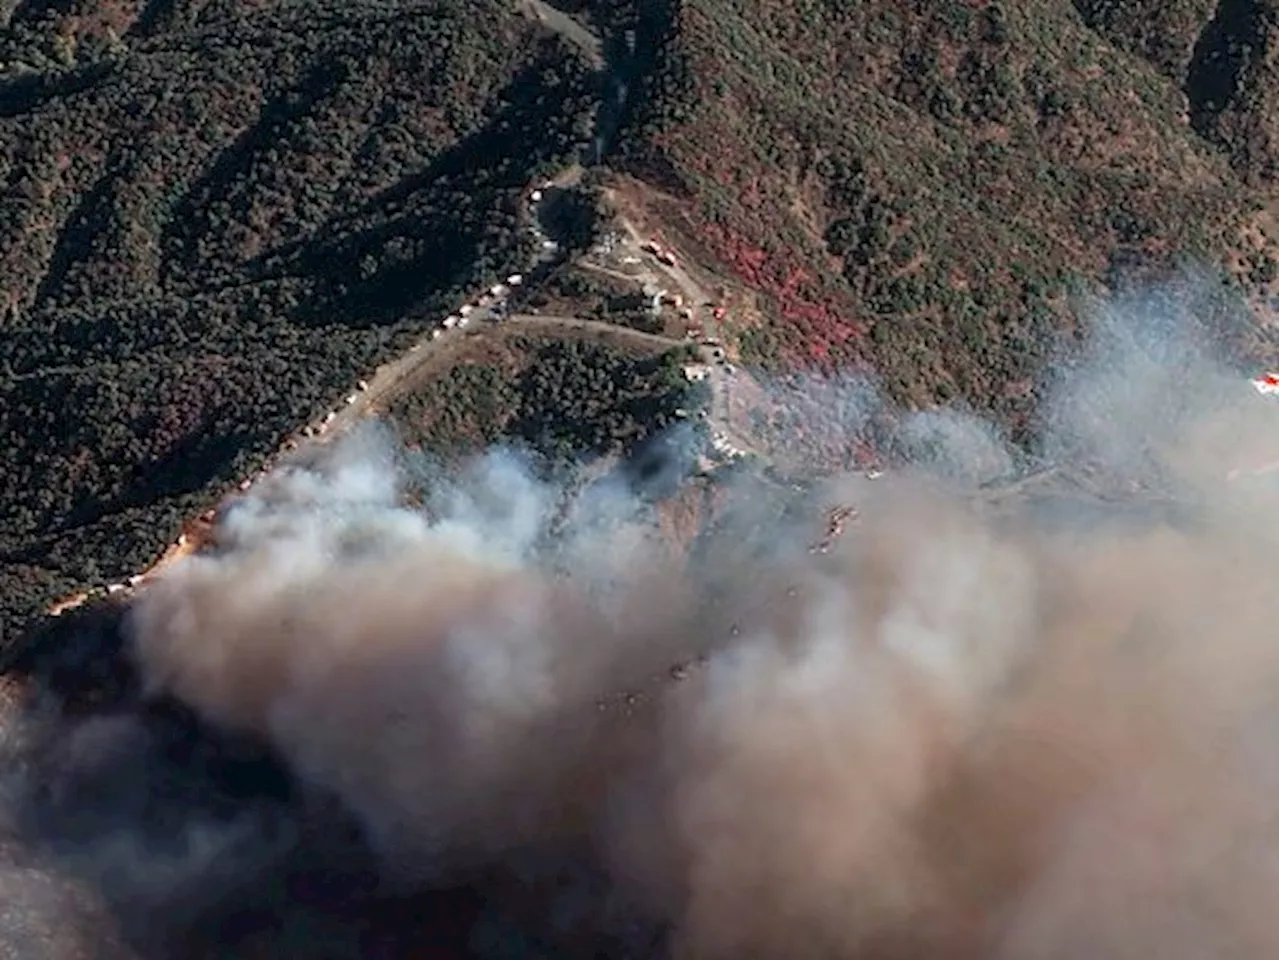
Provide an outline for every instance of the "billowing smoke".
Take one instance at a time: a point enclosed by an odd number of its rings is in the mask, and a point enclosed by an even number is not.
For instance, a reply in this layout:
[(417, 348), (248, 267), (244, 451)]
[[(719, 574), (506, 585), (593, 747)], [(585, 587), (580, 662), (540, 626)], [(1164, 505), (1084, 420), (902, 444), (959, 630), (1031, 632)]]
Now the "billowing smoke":
[[(310, 794), (332, 798), (351, 814), (382, 875), (403, 889), (447, 885), (507, 863), (519, 888), (522, 865), (560, 854), (594, 871), (541, 904), (542, 920), (572, 911), (590, 884), (608, 905), (580, 923), (600, 935), (621, 916), (658, 932), (648, 955), (684, 958), (1254, 957), (1275, 951), (1277, 526), (1275, 475), (1226, 477), (1235, 465), (1275, 462), (1276, 412), (1235, 373), (1217, 367), (1176, 324), (1153, 325), (1130, 303), (1099, 321), (1098, 350), (1055, 385), (1048, 410), (1046, 493), (1020, 486), (1012, 500), (989, 487), (1016, 463), (995, 432), (973, 419), (935, 413), (905, 419), (902, 445), (917, 461), (880, 479), (828, 477), (802, 519), (784, 520), (757, 498), (711, 528), (697, 549), (680, 555), (659, 535), (653, 505), (609, 479), (576, 490), (538, 480), (518, 457), (498, 450), (451, 475), (398, 450), (389, 436), (368, 430), (281, 468), (224, 513), (213, 549), (184, 561), (143, 592), (129, 615), (128, 634), (146, 697), (173, 697), (213, 727), (271, 745)], [(843, 535), (815, 551), (827, 506), (855, 506)]]

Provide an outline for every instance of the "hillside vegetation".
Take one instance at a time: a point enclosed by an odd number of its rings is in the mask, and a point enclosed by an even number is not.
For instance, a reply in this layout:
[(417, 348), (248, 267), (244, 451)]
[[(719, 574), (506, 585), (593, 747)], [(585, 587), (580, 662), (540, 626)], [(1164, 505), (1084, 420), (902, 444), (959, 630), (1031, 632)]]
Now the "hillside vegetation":
[[(793, 3), (691, 0), (652, 7), (645, 36), (650, 67), (633, 98), (633, 122), (613, 162), (663, 190), (653, 207), (705, 264), (725, 265), (746, 288), (766, 294), (765, 321), (740, 332), (745, 356), (767, 365), (870, 368), (898, 401), (915, 405), (963, 401), (1025, 434), (1033, 413), (1035, 380), (1046, 359), (1075, 336), (1074, 293), (1131, 278), (1162, 276), (1189, 263), (1219, 274), (1223, 300), (1275, 290), (1275, 238), (1253, 228), (1275, 205), (1276, 3), (1123, 3), (1101, 0), (1011, 2), (799, 0)], [(1216, 309), (1206, 323), (1238, 353), (1274, 352), (1274, 332), (1264, 336), (1236, 310)]]
[(373, 366), (405, 344), (417, 318), (446, 312), (461, 294), (525, 263), (519, 194), (532, 178), (570, 162), (590, 135), (597, 77), (572, 49), (496, 0), (321, 0), (307, 3), (118, 3), (20, 4), (0, 38), (0, 304), (5, 333), (0, 358), (0, 557), (5, 627), (74, 586), (117, 578), (149, 562), (193, 511)]
[[(1274, 354), (1274, 333), (1241, 316), (1232, 299), (1275, 290), (1276, 0), (650, 0), (560, 0), (601, 38), (608, 69), (597, 73), (588, 44), (558, 35), (504, 0), (11, 0), (0, 4), (0, 349), (0, 622), (7, 638), (54, 597), (136, 571), (281, 440), (470, 291), (528, 263), (522, 191), (577, 159), (599, 164), (592, 178), (615, 184), (733, 294), (729, 326), (745, 361), (770, 369), (873, 370), (899, 403), (962, 403), (995, 416), (1021, 441), (1034, 436), (1036, 382), (1048, 358), (1080, 335), (1075, 295), (1197, 263), (1214, 277), (1197, 314), (1237, 355)], [(476, 443), (512, 434), (562, 452), (639, 436), (632, 414), (649, 376), (592, 353), (543, 358), (573, 381), (542, 397), (522, 373), (462, 369), (423, 391), (413, 415), (429, 443)], [(535, 303), (584, 304), (601, 318), (644, 326), (627, 291), (585, 284), (565, 269)]]
[(406, 442), (430, 451), (466, 455), (501, 441), (517, 445), (542, 458), (557, 461), (630, 451), (662, 429), (676, 424), (679, 408), (695, 409), (706, 403), (705, 386), (689, 384), (680, 367), (694, 358), (680, 347), (655, 356), (629, 356), (598, 343), (577, 339), (544, 339), (514, 335), (482, 357), (453, 366), (448, 373), (415, 390), (405, 391), (389, 405), (388, 413)]

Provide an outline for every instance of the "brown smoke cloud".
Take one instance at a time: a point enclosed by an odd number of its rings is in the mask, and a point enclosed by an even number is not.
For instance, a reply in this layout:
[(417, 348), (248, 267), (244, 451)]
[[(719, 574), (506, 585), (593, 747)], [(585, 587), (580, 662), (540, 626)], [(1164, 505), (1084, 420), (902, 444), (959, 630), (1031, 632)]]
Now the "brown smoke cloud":
[[(752, 504), (685, 566), (675, 565), (630, 490), (605, 484), (563, 506), (563, 492), (535, 481), (514, 458), (496, 452), (459, 479), (429, 483), (426, 510), (404, 508), (398, 479), (409, 469), (380, 437), (366, 434), (274, 476), (222, 519), (218, 550), (185, 561), (139, 597), (129, 628), (147, 691), (174, 695), (212, 724), (265, 738), (315, 790), (333, 793), (356, 816), (387, 874), (409, 885), (431, 884), (537, 848), (562, 847), (599, 864), (611, 903), (669, 930), (661, 954), (679, 958), (893, 958), (1258, 957), (1275, 952), (1278, 542), (1275, 475), (1225, 480), (1232, 465), (1277, 458), (1276, 409), (1166, 326), (1134, 324), (1132, 305), (1101, 322), (1100, 350), (1055, 392), (1047, 448), (1059, 463), (1090, 468), (1105, 494), (1073, 501), (1065, 472), (1049, 508), (995, 509), (984, 489), (999, 443), (993, 431), (963, 417), (919, 416), (908, 425), (919, 463), (884, 479), (832, 478), (817, 502), (855, 504), (860, 516), (827, 554), (806, 550), (814, 531), (773, 520), (763, 538), (748, 528), (768, 512)], [(552, 516), (567, 517), (551, 551), (544, 534)]]

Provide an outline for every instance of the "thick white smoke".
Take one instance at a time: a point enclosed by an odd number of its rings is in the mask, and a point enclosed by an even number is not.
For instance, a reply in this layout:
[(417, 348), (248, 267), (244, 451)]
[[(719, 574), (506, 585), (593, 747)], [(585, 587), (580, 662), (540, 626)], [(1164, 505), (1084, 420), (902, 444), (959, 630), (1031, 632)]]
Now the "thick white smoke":
[(385, 437), (367, 432), (280, 470), (226, 512), (214, 550), (181, 563), (141, 595), (129, 621), (133, 650), (149, 693), (175, 696), (213, 724), (266, 739), (314, 790), (333, 793), (356, 815), (387, 873), (407, 883), (433, 883), (531, 850), (558, 846), (601, 866), (619, 903), (671, 930), (666, 950), (677, 958), (872, 957), (1250, 957), (1275, 950), (1277, 502), (1274, 476), (1226, 481), (1233, 464), (1277, 458), (1276, 409), (1204, 356), (1176, 325), (1153, 330), (1129, 308), (1102, 321), (1099, 352), (1055, 388), (1045, 448), (1061, 466), (1057, 501), (1088, 494), (1045, 524), (1035, 510), (991, 510), (981, 485), (1009, 472), (1014, 460), (990, 428), (950, 413), (907, 418), (903, 448), (920, 447), (925, 464), (881, 479), (829, 478), (818, 504), (853, 503), (860, 513), (828, 553), (806, 550), (823, 526), (767, 520), (766, 504), (750, 503), (688, 558), (673, 558), (639, 501), (619, 483), (573, 495), (533, 478), (516, 457), (494, 452), (454, 479), (427, 475), (424, 507), (409, 506), (403, 482), (415, 469)]

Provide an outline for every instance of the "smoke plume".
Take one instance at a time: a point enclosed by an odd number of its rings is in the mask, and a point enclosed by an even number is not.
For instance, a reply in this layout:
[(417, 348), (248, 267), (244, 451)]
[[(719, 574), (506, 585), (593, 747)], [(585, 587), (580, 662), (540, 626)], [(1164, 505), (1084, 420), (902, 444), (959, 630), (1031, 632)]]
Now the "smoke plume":
[[(212, 550), (185, 560), (140, 594), (126, 631), (145, 699), (172, 698), (216, 729), (271, 745), (307, 793), (348, 810), (383, 879), (401, 889), (449, 886), (505, 863), (515, 889), (550, 856), (570, 860), (582, 871), (538, 905), (539, 919), (564, 937), (557, 955), (590, 955), (581, 938), (613, 936), (617, 954), (690, 958), (888, 958), (1260, 957), (1276, 950), (1277, 503), (1274, 474), (1226, 479), (1233, 466), (1276, 460), (1276, 411), (1162, 314), (1154, 325), (1135, 301), (1100, 316), (1095, 351), (1052, 386), (1043, 451), (1058, 466), (1008, 499), (989, 485), (1017, 462), (994, 430), (971, 418), (933, 413), (904, 418), (904, 446), (920, 455), (883, 478), (829, 477), (785, 520), (744, 480), (736, 514), (709, 527), (697, 550), (679, 557), (657, 533), (653, 506), (617, 480), (573, 489), (539, 480), (516, 455), (497, 450), (453, 475), (398, 449), (389, 435), (370, 429), (283, 466), (223, 513)], [(858, 510), (827, 549), (810, 549), (835, 504)], [(244, 823), (231, 816), (210, 839), (226, 850)]]

